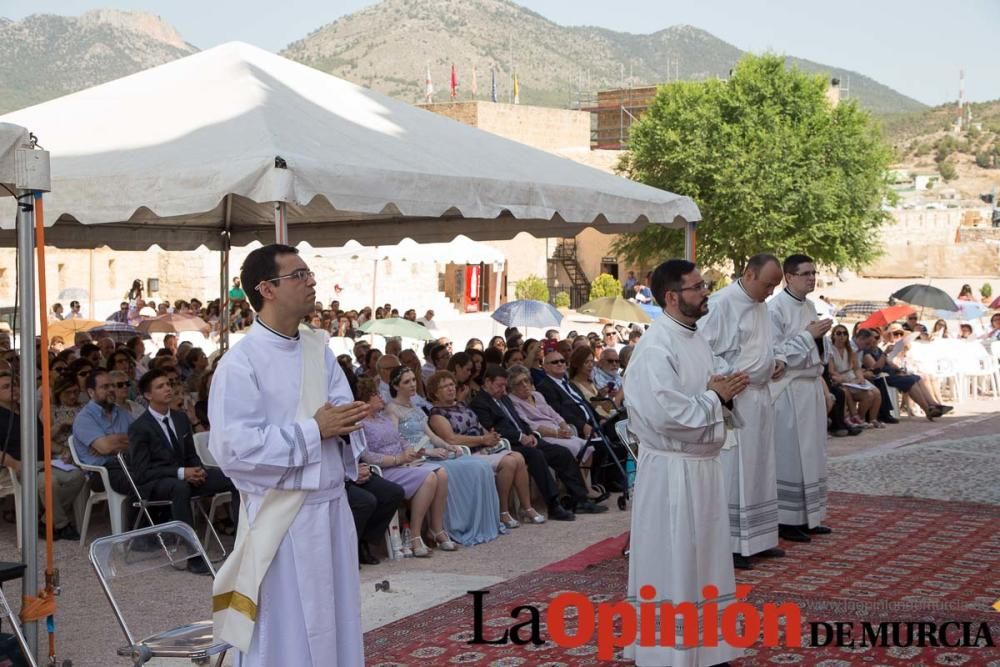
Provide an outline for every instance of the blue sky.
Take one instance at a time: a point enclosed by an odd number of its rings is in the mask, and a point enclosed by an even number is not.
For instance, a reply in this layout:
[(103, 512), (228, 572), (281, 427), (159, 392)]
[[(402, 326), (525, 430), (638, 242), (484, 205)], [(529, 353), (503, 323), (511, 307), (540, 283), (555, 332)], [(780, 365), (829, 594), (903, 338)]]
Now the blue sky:
[[(635, 33), (652, 32), (678, 23), (697, 26), (742, 49), (756, 51), (770, 50), (860, 72), (923, 102), (935, 105), (957, 99), (959, 69), (966, 69), (966, 98), (974, 101), (1000, 98), (1000, 3), (995, 0), (963, 0), (951, 3), (940, 0), (839, 0), (831, 3), (812, 0), (631, 0), (615, 4), (603, 0), (519, 0), (521, 4), (562, 25), (592, 25)], [(202, 48), (237, 39), (275, 51), (338, 17), (375, 3), (363, 0), (293, 0), (284, 3), (271, 0), (0, 0), (0, 15), (16, 19), (38, 12), (72, 15), (97, 7), (139, 9), (158, 14), (175, 26), (187, 41)]]

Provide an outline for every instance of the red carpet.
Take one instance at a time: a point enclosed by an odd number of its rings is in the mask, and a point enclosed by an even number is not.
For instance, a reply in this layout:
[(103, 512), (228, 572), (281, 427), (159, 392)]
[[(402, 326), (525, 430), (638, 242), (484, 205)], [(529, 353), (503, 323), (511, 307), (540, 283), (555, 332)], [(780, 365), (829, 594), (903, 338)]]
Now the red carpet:
[[(836, 493), (830, 495), (832, 535), (816, 537), (811, 544), (783, 544), (789, 554), (784, 559), (755, 559), (755, 570), (738, 574), (738, 582), (754, 586), (749, 601), (758, 607), (765, 602), (796, 602), (803, 614), (803, 642), (809, 644), (809, 621), (930, 622), (971, 621), (974, 637), (980, 622), (988, 623), (996, 647), (810, 647), (750, 648), (739, 665), (790, 664), (819, 667), (945, 665), (1000, 666), (1000, 614), (989, 608), (1000, 596), (1000, 506)], [(514, 622), (508, 614), (517, 605), (532, 605), (541, 609), (543, 645), (471, 645), (473, 610), (471, 596), (459, 598), (365, 634), (367, 664), (381, 667), (468, 664), (496, 667), (576, 666), (614, 664), (597, 658), (594, 644), (566, 650), (550, 641), (544, 624), (546, 603), (560, 592), (583, 592), (595, 603), (622, 599), (626, 587), (627, 561), (620, 555), (625, 536), (602, 541), (565, 560), (493, 587), (484, 600), (484, 636), (493, 640)], [(615, 664), (628, 664), (619, 657)]]

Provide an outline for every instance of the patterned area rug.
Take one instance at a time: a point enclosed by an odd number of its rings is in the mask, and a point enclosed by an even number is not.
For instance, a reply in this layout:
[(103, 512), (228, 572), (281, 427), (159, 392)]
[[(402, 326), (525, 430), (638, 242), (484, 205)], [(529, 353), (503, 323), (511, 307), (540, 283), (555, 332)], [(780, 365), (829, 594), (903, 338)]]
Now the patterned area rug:
[[(1000, 613), (990, 608), (1000, 597), (1000, 506), (840, 493), (830, 494), (832, 535), (816, 537), (811, 544), (783, 544), (789, 554), (783, 559), (755, 559), (755, 570), (739, 573), (737, 582), (753, 586), (749, 601), (754, 604), (792, 602), (799, 604), (803, 618), (803, 644), (809, 644), (809, 622), (854, 622), (856, 639), (861, 632), (860, 622), (971, 622), (974, 636), (981, 622), (987, 623), (997, 647), (946, 647), (816, 646), (768, 648), (758, 645), (748, 649), (740, 665), (790, 664), (816, 667), (951, 665), (1000, 667)], [(566, 560), (493, 587), (483, 599), (484, 638), (495, 639), (514, 623), (509, 611), (522, 604), (540, 608), (544, 645), (469, 645), (473, 635), (473, 600), (471, 595), (438, 606), (365, 634), (367, 665), (381, 667), (466, 664), (496, 667), (546, 667), (627, 664), (617, 653), (614, 661), (599, 661), (595, 644), (567, 650), (551, 642), (544, 621), (548, 601), (563, 592), (584, 592), (593, 603), (620, 600), (626, 587), (627, 561), (620, 554), (625, 537), (603, 541)], [(575, 618), (566, 621), (567, 632), (575, 628)]]

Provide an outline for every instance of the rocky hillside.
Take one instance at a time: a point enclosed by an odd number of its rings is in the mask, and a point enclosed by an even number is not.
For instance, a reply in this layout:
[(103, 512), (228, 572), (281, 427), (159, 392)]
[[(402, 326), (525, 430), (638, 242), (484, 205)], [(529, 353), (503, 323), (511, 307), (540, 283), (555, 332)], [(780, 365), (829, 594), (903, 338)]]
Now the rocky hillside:
[(146, 13), (103, 9), (88, 12), (78, 17), (47, 15), (32, 15), (21, 21), (0, 20), (0, 113), (20, 108), (73, 92), (167, 62), (195, 52), (170, 25), (153, 15)]
[[(599, 89), (619, 87), (624, 79), (636, 85), (664, 82), (679, 77), (694, 80), (717, 76), (725, 78), (742, 51), (702, 30), (689, 26), (675, 26), (640, 36), (593, 27), (564, 27), (508, 0), (385, 0), (320, 28), (284, 49), (282, 55), (410, 102), (423, 101), (425, 72), (430, 63), (439, 102), (448, 99), (449, 66), (454, 62), (458, 69), (461, 99), (470, 99), (472, 65), (478, 69), (478, 98), (485, 99), (489, 96), (491, 66), (497, 70), (499, 98), (508, 99), (512, 59), (517, 72), (522, 103), (566, 107)], [(77, 17), (35, 15), (16, 22), (0, 18), (0, 113), (76, 91), (181, 57), (196, 51), (169, 24), (149, 13), (97, 9)], [(850, 80), (850, 91), (865, 107), (880, 113), (902, 113), (925, 109), (923, 105), (863, 75), (829, 66), (789, 57), (789, 61), (806, 70)]]
[[(517, 72), (522, 103), (562, 106), (577, 100), (582, 92), (618, 86), (631, 75), (633, 83), (659, 83), (673, 78), (698, 79), (716, 76), (725, 77), (742, 51), (702, 30), (689, 26), (676, 26), (645, 35), (621, 33), (600, 28), (562, 26), (508, 0), (387, 0), (336, 20), (287, 47), (283, 55), (411, 102), (423, 100), (426, 67), (430, 64), (439, 102), (447, 99), (450, 64), (455, 62), (460, 80), (460, 99), (471, 97), (471, 66), (477, 67), (479, 98), (489, 96), (491, 66), (497, 69), (500, 97), (506, 99), (510, 86), (511, 59)], [(808, 71), (850, 79), (850, 93), (867, 108), (882, 113), (922, 110), (924, 105), (858, 73), (790, 57), (791, 62)]]

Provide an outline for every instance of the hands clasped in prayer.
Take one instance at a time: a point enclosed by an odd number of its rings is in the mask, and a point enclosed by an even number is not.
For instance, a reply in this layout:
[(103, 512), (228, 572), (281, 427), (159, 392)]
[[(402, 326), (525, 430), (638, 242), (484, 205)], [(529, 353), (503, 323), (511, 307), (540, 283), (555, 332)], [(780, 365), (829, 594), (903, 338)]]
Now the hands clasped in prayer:
[(724, 403), (727, 403), (744, 390), (749, 384), (749, 376), (743, 372), (737, 372), (729, 375), (714, 375), (710, 377), (707, 388), (717, 393)]
[(335, 406), (327, 402), (313, 415), (316, 421), (323, 439), (339, 436), (344, 436), (361, 429), (361, 421), (368, 416), (368, 408), (366, 403), (356, 401), (345, 405)]
[(824, 320), (812, 321), (806, 327), (806, 329), (814, 339), (822, 337), (831, 329), (833, 322), (831, 319), (822, 319)]

